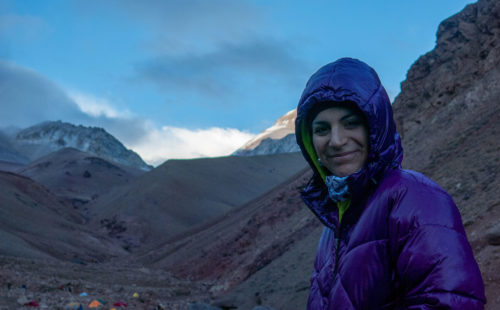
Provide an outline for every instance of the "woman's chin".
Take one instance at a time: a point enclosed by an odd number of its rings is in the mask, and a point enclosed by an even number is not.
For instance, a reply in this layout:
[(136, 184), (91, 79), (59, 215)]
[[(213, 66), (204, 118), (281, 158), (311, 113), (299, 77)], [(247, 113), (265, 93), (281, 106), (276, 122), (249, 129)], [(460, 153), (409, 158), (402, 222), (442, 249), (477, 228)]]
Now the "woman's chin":
[(332, 169), (328, 169), (332, 174), (338, 177), (343, 177), (348, 176), (355, 173), (359, 171), (360, 169), (361, 168), (356, 165), (348, 165), (350, 166), (343, 167), (339, 167)]

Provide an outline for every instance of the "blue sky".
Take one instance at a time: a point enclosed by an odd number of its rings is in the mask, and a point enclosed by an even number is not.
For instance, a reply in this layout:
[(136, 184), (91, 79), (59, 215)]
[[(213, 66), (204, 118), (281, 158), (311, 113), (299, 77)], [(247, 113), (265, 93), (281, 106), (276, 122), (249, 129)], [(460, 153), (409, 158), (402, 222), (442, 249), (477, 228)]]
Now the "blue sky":
[(411, 64), (434, 47), (437, 28), (441, 21), (457, 13), (473, 1), (452, 0), (392, 1), (354, 1), (186, 0), (182, 1), (88, 0), (0, 0), (0, 127), (11, 126), (26, 127), (45, 120), (60, 120), (82, 125), (103, 127), (151, 164), (158, 164), (169, 158), (186, 158), (227, 155), (258, 133), (273, 124), (276, 119), (295, 107), (306, 81), (320, 66), (344, 56), (359, 58), (375, 68), (392, 99), (396, 96)]

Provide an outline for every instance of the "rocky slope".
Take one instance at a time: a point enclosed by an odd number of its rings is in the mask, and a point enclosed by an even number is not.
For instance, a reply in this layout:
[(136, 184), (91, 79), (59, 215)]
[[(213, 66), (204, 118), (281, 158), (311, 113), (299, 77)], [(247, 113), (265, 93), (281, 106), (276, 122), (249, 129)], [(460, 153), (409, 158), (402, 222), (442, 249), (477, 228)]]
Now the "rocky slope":
[(299, 152), (300, 149), (295, 140), (295, 125), (296, 111), (295, 109), (288, 112), (277, 120), (274, 125), (266, 129), (235, 152), (232, 155), (248, 156), (293, 152)]
[(480, 0), (476, 4), (469, 5), (461, 12), (443, 21), (438, 28), (436, 48), (419, 58), (408, 71), (407, 78), (402, 84), (402, 92), (396, 97), (393, 107), (399, 130), (402, 135), (405, 152), (404, 167), (421, 171), (435, 180), (451, 194), (460, 210), (486, 283), (490, 309), (500, 308), (498, 293), (500, 289), (500, 264), (498, 258), (500, 250), (491, 237), (490, 230), (498, 231), (495, 225), (499, 221), (500, 197), (497, 192), (500, 185), (500, 146), (498, 139), (500, 126), (500, 1)]
[(32, 161), (48, 154), (65, 148), (70, 147), (80, 150), (119, 164), (139, 168), (146, 171), (152, 169), (136, 153), (125, 148), (121, 142), (101, 128), (93, 127), (76, 126), (72, 124), (58, 121), (54, 122), (44, 122), (34, 126), (21, 130), (11, 139), (11, 143), (14, 149)]

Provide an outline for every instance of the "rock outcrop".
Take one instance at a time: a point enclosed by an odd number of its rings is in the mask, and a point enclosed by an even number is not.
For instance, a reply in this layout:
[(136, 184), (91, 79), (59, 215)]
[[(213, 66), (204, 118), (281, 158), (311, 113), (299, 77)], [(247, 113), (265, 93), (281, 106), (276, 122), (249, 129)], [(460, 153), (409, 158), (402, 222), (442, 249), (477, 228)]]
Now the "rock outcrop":
[(484, 0), (472, 5), (468, 5), (463, 11), (443, 21), (439, 27), (437, 34), (437, 43), (435, 49), (419, 58), (408, 71), (407, 78), (402, 84), (402, 91), (396, 98), (394, 104), (395, 117), (398, 121), (398, 129), (402, 135), (405, 152), (404, 166), (424, 172), (434, 178), (451, 193), (461, 208), (462, 214), (466, 223), (473, 221), (500, 202), (494, 192), (498, 188), (499, 158), (500, 145), (498, 141), (500, 111), (500, 2)]
[(500, 300), (494, 298), (500, 289), (500, 265), (494, 253), (499, 251), (491, 232), (500, 215), (500, 197), (497, 192), (500, 185), (500, 145), (497, 140), (500, 130), (500, 1), (480, 0), (476, 3), (466, 6), (463, 11), (443, 21), (438, 28), (436, 47), (418, 59), (408, 71), (407, 78), (402, 84), (402, 91), (396, 98), (393, 106), (398, 125), (398, 130), (402, 135), (405, 152), (404, 167), (420, 171), (434, 179), (451, 194), (460, 210), (486, 284), (489, 301), (488, 309), (499, 309)]

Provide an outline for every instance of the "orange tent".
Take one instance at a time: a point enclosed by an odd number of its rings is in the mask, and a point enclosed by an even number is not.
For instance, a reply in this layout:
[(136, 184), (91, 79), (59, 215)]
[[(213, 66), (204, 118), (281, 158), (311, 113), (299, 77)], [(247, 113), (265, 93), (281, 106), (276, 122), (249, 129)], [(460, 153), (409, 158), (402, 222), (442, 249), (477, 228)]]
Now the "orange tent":
[(98, 308), (104, 305), (101, 301), (97, 300), (93, 300), (89, 305), (89, 308)]

